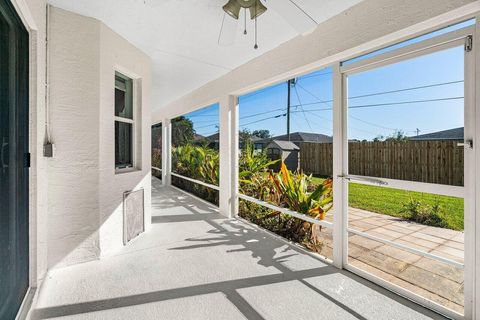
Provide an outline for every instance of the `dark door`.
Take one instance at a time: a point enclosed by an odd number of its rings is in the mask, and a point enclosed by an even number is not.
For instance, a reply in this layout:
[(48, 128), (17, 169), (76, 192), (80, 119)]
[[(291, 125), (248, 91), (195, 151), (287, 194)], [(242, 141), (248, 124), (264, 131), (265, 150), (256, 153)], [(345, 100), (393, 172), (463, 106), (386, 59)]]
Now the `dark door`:
[(17, 313), (29, 286), (28, 211), (28, 170), (29, 164), (28, 141), (28, 34), (9, 0), (0, 0), (0, 319), (5, 320), (14, 319)]

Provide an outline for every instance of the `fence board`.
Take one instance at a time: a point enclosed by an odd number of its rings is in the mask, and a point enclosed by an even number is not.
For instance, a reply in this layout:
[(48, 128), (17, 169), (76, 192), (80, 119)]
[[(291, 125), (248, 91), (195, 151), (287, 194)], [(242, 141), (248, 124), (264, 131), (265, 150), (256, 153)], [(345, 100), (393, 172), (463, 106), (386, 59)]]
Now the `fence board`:
[[(349, 174), (361, 175), (439, 184), (463, 186), (464, 182), (464, 149), (457, 146), (458, 140), (431, 140), (429, 141), (373, 141), (349, 142)], [(300, 168), (304, 173), (322, 176), (332, 176), (333, 154), (332, 143), (300, 143)]]

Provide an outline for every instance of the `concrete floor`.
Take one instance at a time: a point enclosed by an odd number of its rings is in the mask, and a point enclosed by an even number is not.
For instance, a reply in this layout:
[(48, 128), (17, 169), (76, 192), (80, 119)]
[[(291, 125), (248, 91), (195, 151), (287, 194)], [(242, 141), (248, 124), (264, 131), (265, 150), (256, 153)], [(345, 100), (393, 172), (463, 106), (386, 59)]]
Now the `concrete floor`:
[(214, 208), (190, 196), (171, 188), (159, 187), (159, 180), (153, 179), (153, 226), (151, 231), (140, 236), (116, 255), (100, 260), (51, 271), (39, 294), (37, 305), (30, 315), (32, 319), (209, 319), (388, 319), (443, 319), (437, 315), (350, 273), (339, 270), (313, 257), (305, 252), (245, 223), (221, 218)]

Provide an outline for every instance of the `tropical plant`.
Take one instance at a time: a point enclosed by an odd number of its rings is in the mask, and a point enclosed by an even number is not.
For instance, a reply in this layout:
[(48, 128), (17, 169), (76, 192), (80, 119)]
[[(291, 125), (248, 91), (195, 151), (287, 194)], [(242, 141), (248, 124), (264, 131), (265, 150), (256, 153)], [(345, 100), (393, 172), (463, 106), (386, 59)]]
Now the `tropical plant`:
[(301, 172), (291, 173), (287, 168), (283, 161), (279, 173), (270, 173), (270, 179), (273, 184), (275, 192), (274, 194), (275, 200), (278, 204), (300, 213), (306, 214), (316, 219), (323, 220), (327, 212), (331, 209), (333, 204), (332, 187), (332, 179), (327, 179), (315, 188), (314, 192), (308, 192), (311, 185), (311, 176), (306, 175)]
[(261, 151), (255, 151), (251, 143), (247, 143), (241, 153), (239, 161), (239, 188), (241, 193), (254, 197), (261, 200), (267, 200), (267, 196), (271, 193), (271, 183), (268, 177), (268, 170), (270, 166), (278, 162), (280, 160), (275, 160), (273, 161), (268, 158), (265, 152)]
[(239, 177), (240, 181), (244, 180), (248, 180), (254, 175), (258, 173), (262, 173), (267, 172), (268, 168), (272, 165), (278, 162), (280, 160), (270, 160), (264, 151), (255, 151), (252, 143), (246, 143), (244, 148), (241, 152), (239, 162)]
[(218, 185), (219, 181), (219, 154), (217, 151), (204, 146), (195, 146), (187, 143), (186, 145), (177, 147), (172, 149), (172, 162), (174, 165), (174, 171), (182, 175), (208, 183)]

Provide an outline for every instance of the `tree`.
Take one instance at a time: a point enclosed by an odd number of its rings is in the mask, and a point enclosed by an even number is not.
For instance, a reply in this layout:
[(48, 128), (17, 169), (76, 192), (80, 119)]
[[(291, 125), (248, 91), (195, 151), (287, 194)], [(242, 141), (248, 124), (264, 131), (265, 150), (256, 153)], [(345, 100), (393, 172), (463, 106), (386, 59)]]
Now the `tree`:
[(242, 142), (248, 142), (252, 140), (252, 134), (249, 129), (243, 129), (239, 131), (239, 141)]
[(403, 130), (396, 130), (395, 132), (388, 136), (385, 140), (386, 141), (404, 141), (408, 139), (408, 138)]
[(181, 116), (172, 120), (172, 145), (176, 146), (180, 146), (185, 145), (189, 143), (192, 143), (194, 139), (195, 131), (193, 127), (193, 122), (189, 119), (183, 116)]
[(267, 139), (272, 137), (272, 136), (269, 131), (270, 130), (264, 129), (260, 129), (262, 130), (254, 130), (251, 135), (254, 136), (264, 139)]
[(162, 144), (162, 123), (152, 126), (152, 136), (151, 140), (152, 146), (152, 151), (153, 149), (157, 149), (161, 150)]

